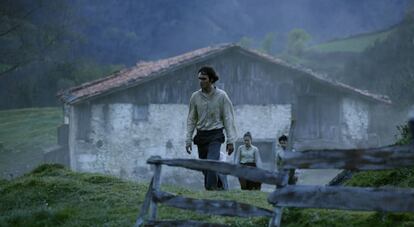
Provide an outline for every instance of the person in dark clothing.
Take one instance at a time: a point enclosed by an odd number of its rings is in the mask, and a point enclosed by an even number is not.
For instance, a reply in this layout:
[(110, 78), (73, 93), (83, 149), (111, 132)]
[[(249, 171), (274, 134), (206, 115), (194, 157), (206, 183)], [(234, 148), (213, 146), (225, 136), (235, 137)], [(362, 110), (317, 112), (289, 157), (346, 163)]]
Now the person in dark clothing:
[[(187, 125), (186, 148), (187, 153), (191, 154), (192, 150), (192, 142), (197, 145), (199, 158), (204, 159), (219, 160), (220, 156), (220, 150), (221, 144), (225, 142), (225, 138), (223, 128), (226, 132), (227, 138), (226, 145), (226, 149), (229, 155), (234, 151), (234, 143), (237, 139), (237, 134), (235, 126), (233, 105), (225, 92), (215, 87), (214, 84), (219, 78), (213, 68), (208, 66), (203, 66), (198, 72), (198, 77), (201, 89), (193, 93), (190, 99), (189, 112), (187, 120)], [(203, 171), (205, 178), (204, 185), (207, 190), (218, 190), (218, 176), (216, 172), (210, 171)], [(196, 136), (192, 139), (195, 128), (197, 131)]]

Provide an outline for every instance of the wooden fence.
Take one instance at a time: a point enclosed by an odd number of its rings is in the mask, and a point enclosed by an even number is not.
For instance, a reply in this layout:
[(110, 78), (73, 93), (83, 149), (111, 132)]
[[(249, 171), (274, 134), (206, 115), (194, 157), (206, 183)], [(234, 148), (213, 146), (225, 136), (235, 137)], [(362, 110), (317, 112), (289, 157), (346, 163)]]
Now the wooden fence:
[[(162, 159), (158, 156), (154, 156), (147, 160), (148, 164), (155, 165), (155, 171), (138, 218), (136, 222), (136, 226), (141, 226), (144, 224), (147, 226), (177, 226), (181, 225), (188, 226), (221, 226), (219, 225), (188, 220), (156, 221), (157, 211), (157, 203), (177, 208), (190, 210), (204, 214), (243, 217), (258, 217), (263, 216), (272, 217), (274, 211), (247, 204), (234, 201), (219, 200), (197, 199), (189, 198), (172, 194), (167, 192), (160, 191), (160, 183), (161, 165), (165, 165), (185, 168), (199, 171), (208, 170), (215, 171), (224, 174), (238, 177), (242, 177), (249, 180), (275, 185), (283, 181), (285, 175), (278, 173), (252, 167), (231, 164), (219, 161), (188, 159)], [(148, 212), (149, 219), (145, 220)]]
[[(414, 190), (388, 187), (382, 188), (347, 187), (329, 186), (318, 186), (288, 185), (288, 169), (336, 169), (359, 170), (370, 170), (389, 169), (414, 166), (414, 144), (401, 146), (391, 146), (369, 149), (331, 150), (312, 150), (300, 152), (285, 152), (283, 160), (283, 166), (278, 172), (274, 172), (252, 167), (231, 164), (223, 162), (208, 160), (182, 159), (163, 159), (158, 156), (154, 156), (147, 160), (147, 163), (155, 166), (154, 175), (152, 179), (138, 218), (135, 226), (177, 226), (181, 225), (190, 226), (221, 226), (219, 225), (187, 220), (176, 220), (156, 221), (158, 203), (177, 208), (190, 210), (205, 214), (244, 217), (252, 217), (265, 216), (270, 218), (268, 226), (280, 226), (283, 207), (316, 208), (394, 212), (414, 212)], [(209, 170), (237, 177), (242, 177), (249, 180), (269, 184), (276, 186), (276, 190), (268, 195), (268, 202), (274, 205), (274, 209), (270, 210), (234, 201), (199, 199), (188, 198), (161, 191), (160, 186), (161, 165), (181, 167), (199, 171)]]

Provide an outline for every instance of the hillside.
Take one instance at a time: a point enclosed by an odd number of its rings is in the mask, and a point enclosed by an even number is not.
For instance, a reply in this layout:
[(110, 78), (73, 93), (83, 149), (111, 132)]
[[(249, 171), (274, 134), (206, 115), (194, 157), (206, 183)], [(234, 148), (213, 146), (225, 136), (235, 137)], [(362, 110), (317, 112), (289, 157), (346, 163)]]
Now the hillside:
[(391, 34), (393, 34), (398, 26), (395, 26), (389, 29), (376, 32), (362, 34), (341, 39), (337, 39), (317, 44), (306, 48), (301, 56), (282, 55), (281, 57), (289, 62), (302, 65), (319, 72), (327, 74), (330, 78), (338, 80), (344, 70), (347, 63), (348, 62), (355, 58), (367, 49), (384, 40)]
[(345, 52), (359, 53), (370, 47), (372, 47), (376, 42), (380, 42), (384, 40), (391, 34), (396, 31), (394, 27), (389, 29), (377, 32), (369, 33), (353, 36), (347, 38), (341, 39), (337, 39), (312, 46), (307, 49), (307, 51), (315, 52), (320, 53)]
[[(148, 186), (145, 182), (140, 183), (132, 182), (101, 174), (83, 173), (76, 173), (57, 165), (43, 165), (25, 175), (11, 180), (0, 180), (0, 226), (132, 226), (138, 213)], [(44, 146), (54, 143), (55, 137), (55, 125), (60, 123), (61, 111), (56, 108), (45, 108), (43, 109), (26, 109), (0, 112), (1, 137), (8, 149), (19, 148), (21, 152), (1, 152), (1, 167), (4, 168), (4, 164), (14, 167), (21, 162), (19, 154), (25, 154), (28, 161), (33, 160), (36, 156), (31, 148)], [(284, 209), (283, 226), (414, 226), (414, 215), (401, 213), (387, 214), (372, 212), (360, 212), (308, 209)], [(414, 171), (410, 168), (390, 171), (371, 171), (358, 173), (346, 184), (352, 186), (385, 186), (396, 185), (400, 187), (414, 187)], [(263, 192), (244, 192), (237, 190), (221, 192), (195, 191), (175, 186), (163, 185), (161, 189), (195, 198), (221, 199), (234, 200), (252, 204), (262, 207), (271, 208), (266, 201), (267, 194)], [(266, 226), (267, 218), (258, 218), (250, 219), (208, 216), (161, 206), (159, 214), (161, 219), (188, 219), (229, 224), (233, 226)], [(408, 135), (406, 130), (402, 130), (403, 134), (402, 142), (407, 142)], [(9, 156), (16, 156), (16, 160), (7, 162), (5, 154)], [(21, 144), (14, 137), (26, 138), (25, 143)]]
[(56, 144), (57, 127), (62, 121), (62, 110), (59, 108), (30, 108), (26, 109), (17, 109), (0, 111), (0, 178), (8, 178), (13, 176), (17, 176), (29, 171), (38, 165), (43, 161), (43, 157), (42, 150), (52, 145)]
[[(104, 175), (83, 173), (75, 173), (57, 165), (43, 165), (23, 177), (10, 181), (1, 181), (0, 186), (0, 214), (0, 226), (88, 226), (132, 226), (135, 220), (147, 189), (147, 183), (139, 184)], [(198, 192), (176, 187), (166, 186), (162, 189), (176, 193), (185, 194), (191, 197), (206, 198), (236, 199), (240, 201), (250, 202), (258, 206), (270, 208), (266, 201), (266, 193), (251, 193), (238, 191), (225, 193), (217, 192)], [(159, 211), (161, 219), (191, 219), (222, 223), (230, 223), (241, 226), (264, 226), (267, 220), (262, 218), (248, 219), (221, 217), (211, 217), (164, 207), (161, 207)]]
[[(132, 226), (142, 204), (147, 187), (147, 183), (135, 183), (126, 181), (113, 177), (98, 174), (82, 173), (75, 173), (57, 165), (42, 165), (29, 174), (10, 181), (0, 181), (0, 226)], [(414, 224), (414, 216), (405, 214), (388, 214), (384, 215), (373, 212), (356, 212), (306, 209), (284, 209), (283, 226), (391, 226), (409, 226)], [(239, 190), (224, 192), (194, 191), (178, 187), (163, 185), (161, 189), (195, 198), (221, 199), (234, 200), (253, 204), (260, 207), (271, 208), (266, 201), (266, 192), (243, 192)], [(233, 226), (266, 226), (268, 220), (264, 218), (253, 218), (249, 219), (212, 216), (206, 216), (187, 211), (161, 206), (159, 212), (161, 219), (187, 219), (226, 224)]]
[(29, 150), (37, 150), (53, 144), (56, 140), (56, 128), (62, 121), (62, 110), (59, 108), (29, 108), (25, 109), (19, 109), (0, 111), (0, 151), (7, 151), (20, 152)]
[(0, 109), (8, 109), (28, 107), (55, 106), (59, 104), (54, 96), (59, 90), (97, 79), (140, 61), (156, 60), (177, 55), (196, 49), (220, 43), (238, 42), (242, 37), (250, 37), (260, 42), (270, 31), (278, 35), (273, 47), (278, 52), (284, 50), (286, 34), (295, 27), (303, 29), (311, 34), (315, 42), (381, 29), (399, 23), (402, 19), (408, 0), (386, 2), (370, 0), (365, 1), (315, 0), (311, 4), (298, 1), (246, 1), (242, 0), (224, 1), (213, 0), (209, 1), (151, 0), (134, 1), (130, 0), (120, 1), (116, 0), (94, 1), (68, 0), (55, 1), (51, 0), (34, 1), (20, 0), (0, 1), (1, 16), (0, 31), (0, 98)]

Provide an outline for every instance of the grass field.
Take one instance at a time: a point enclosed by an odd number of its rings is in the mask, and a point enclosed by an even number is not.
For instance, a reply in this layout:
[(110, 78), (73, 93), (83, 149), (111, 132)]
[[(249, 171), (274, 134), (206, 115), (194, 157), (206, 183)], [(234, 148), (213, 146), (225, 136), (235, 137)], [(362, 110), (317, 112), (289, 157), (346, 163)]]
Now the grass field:
[[(24, 175), (8, 180), (0, 178), (0, 226), (132, 226), (137, 216), (148, 186), (146, 182), (137, 183), (99, 174), (73, 172), (58, 165), (43, 165)], [(29, 109), (5, 111), (0, 111), (1, 138), (8, 150), (0, 153), (0, 168), (7, 166), (17, 168), (24, 168), (25, 173), (40, 163), (32, 162), (42, 156), (34, 150), (55, 143), (56, 126), (60, 123), (61, 113), (58, 108), (45, 108), (43, 109)], [(414, 226), (414, 215), (403, 213), (388, 213), (344, 211), (312, 209), (291, 209), (284, 209), (282, 221), (282, 226), (381, 226)], [(162, 185), (162, 190), (194, 198), (233, 200), (271, 209), (272, 208), (267, 202), (267, 192), (233, 190), (224, 192), (215, 192), (200, 190), (192, 190), (180, 187), (168, 185)], [(385, 171), (370, 171), (358, 173), (346, 184), (350, 186), (373, 187), (394, 185), (401, 187), (414, 187), (414, 169), (402, 169)], [(163, 219), (186, 220), (196, 220), (208, 222), (227, 224), (233, 226), (266, 226), (269, 218), (236, 218), (206, 215), (172, 208), (161, 205), (159, 211), (159, 218)], [(12, 136), (19, 136), (24, 138), (24, 142)]]
[(38, 150), (49, 146), (56, 143), (56, 130), (58, 125), (62, 123), (62, 113), (61, 108), (30, 108), (28, 109), (20, 109), (0, 111), (0, 152), (4, 151), (23, 152), (31, 150)]
[[(137, 216), (148, 186), (147, 183), (135, 183), (104, 175), (87, 173), (76, 173), (56, 165), (44, 165), (39, 167), (31, 173), (9, 181), (5, 180), (0, 181), (0, 226), (132, 226)], [(404, 214), (381, 214), (374, 212), (357, 212), (309, 209), (284, 209), (284, 214), (282, 222), (283, 226), (397, 226), (414, 226), (414, 220), (411, 216)], [(267, 194), (263, 192), (255, 192), (235, 190), (224, 192), (198, 191), (167, 185), (161, 185), (163, 190), (195, 198), (233, 200), (271, 209), (266, 199)], [(266, 226), (269, 218), (237, 218), (217, 216), (211, 216), (168, 207), (161, 205), (159, 211), (159, 218), (179, 220), (186, 219), (225, 224), (233, 226)]]
[(27, 109), (20, 109), (0, 111), (0, 178), (11, 178), (26, 173), (42, 163), (43, 159), (43, 149), (55, 144), (56, 144), (57, 130), (57, 126), (62, 123), (62, 113), (61, 108), (31, 108)]
[(384, 31), (375, 33), (371, 33), (357, 36), (348, 38), (331, 41), (324, 43), (312, 46), (307, 49), (307, 51), (312, 51), (325, 53), (330, 52), (354, 52), (356, 53), (361, 52), (367, 48), (375, 44), (375, 42), (384, 40), (386, 38), (395, 30), (392, 29)]

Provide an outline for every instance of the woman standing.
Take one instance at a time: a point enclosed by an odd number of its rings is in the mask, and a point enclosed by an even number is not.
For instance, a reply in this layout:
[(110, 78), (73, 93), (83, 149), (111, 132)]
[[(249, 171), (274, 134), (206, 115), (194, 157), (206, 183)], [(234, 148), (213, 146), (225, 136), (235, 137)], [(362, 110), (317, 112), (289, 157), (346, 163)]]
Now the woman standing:
[[(244, 141), (244, 145), (239, 146), (235, 154), (234, 159), (235, 164), (239, 164), (247, 166), (256, 167), (261, 166), (261, 162), (260, 155), (258, 148), (252, 145), (252, 137), (250, 132), (246, 132), (243, 137)], [(242, 190), (260, 190), (261, 188), (261, 183), (259, 182), (250, 181), (242, 178), (239, 178), (240, 185)]]

